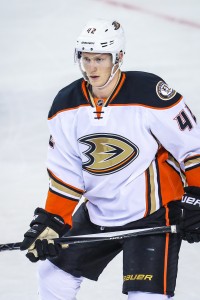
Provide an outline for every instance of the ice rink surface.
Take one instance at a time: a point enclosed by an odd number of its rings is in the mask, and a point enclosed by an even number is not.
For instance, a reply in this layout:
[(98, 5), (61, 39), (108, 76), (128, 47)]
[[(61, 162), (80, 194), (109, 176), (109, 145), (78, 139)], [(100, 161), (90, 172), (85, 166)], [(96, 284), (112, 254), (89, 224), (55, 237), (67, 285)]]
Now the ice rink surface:
[[(84, 24), (93, 17), (117, 19), (122, 23), (126, 33), (127, 41), (126, 57), (122, 70), (139, 70), (155, 73), (160, 76), (172, 87), (184, 95), (188, 104), (198, 119), (200, 118), (200, 0), (117, 0), (113, 1), (101, 0), (0, 0), (0, 107), (0, 243), (21, 241), (31, 219), (35, 208), (44, 205), (48, 186), (45, 162), (49, 135), (46, 120), (49, 108), (55, 96), (60, 89), (81, 76), (78, 68), (73, 61), (73, 54), (76, 38)], [(25, 258), (24, 253), (17, 251), (0, 253), (0, 300), (38, 300), (37, 291), (36, 264), (32, 264)], [(200, 291), (199, 279), (200, 275), (200, 262), (199, 255), (200, 245), (190, 245), (184, 242), (180, 254), (179, 272), (175, 300), (198, 300)], [(98, 283), (86, 280), (77, 298), (79, 300), (103, 299), (116, 300), (122, 300), (127, 298), (121, 294), (122, 276), (122, 267), (120, 254), (108, 267), (100, 278)]]

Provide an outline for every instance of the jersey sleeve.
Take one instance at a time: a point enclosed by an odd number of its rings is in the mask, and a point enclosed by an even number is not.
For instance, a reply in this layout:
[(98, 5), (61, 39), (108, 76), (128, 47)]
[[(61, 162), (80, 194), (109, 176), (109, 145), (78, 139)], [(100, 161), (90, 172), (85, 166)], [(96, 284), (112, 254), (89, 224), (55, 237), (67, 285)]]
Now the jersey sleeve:
[[(151, 132), (162, 145), (165, 149), (171, 153), (179, 163), (185, 173), (186, 177), (186, 183), (191, 186), (196, 186), (200, 187), (200, 128), (197, 123), (196, 119), (189, 108), (182, 97), (180, 101), (176, 102), (172, 105), (165, 108), (152, 108), (148, 110), (148, 114)], [(160, 101), (167, 101), (167, 99), (160, 99)]]
[[(79, 156), (75, 147), (75, 143), (73, 131), (72, 129), (67, 132), (64, 128), (63, 119), (62, 121), (63, 115), (61, 112), (52, 116), (48, 119), (48, 123), (50, 131), (51, 136), (50, 136), (47, 160), (47, 167), (49, 175), (49, 189), (45, 209), (50, 212), (62, 216), (66, 223), (71, 225), (71, 217), (74, 210), (84, 192), (84, 185), (82, 177), (82, 164)], [(73, 114), (69, 113), (67, 116), (68, 124), (73, 124)]]

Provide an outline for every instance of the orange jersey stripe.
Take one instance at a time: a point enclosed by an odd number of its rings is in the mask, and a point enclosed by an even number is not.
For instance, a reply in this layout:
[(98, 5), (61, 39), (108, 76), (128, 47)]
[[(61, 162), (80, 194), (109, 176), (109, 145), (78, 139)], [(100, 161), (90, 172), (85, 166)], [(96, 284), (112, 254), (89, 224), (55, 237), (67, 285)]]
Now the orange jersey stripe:
[(125, 72), (124, 74), (123, 72), (118, 86), (116, 89), (116, 90), (110, 100), (111, 103), (115, 98), (121, 89), (123, 85), (126, 78)]
[(126, 104), (125, 103), (121, 104), (108, 104), (111, 106), (140, 106), (150, 108), (156, 110), (163, 110), (168, 109), (178, 104), (183, 98), (182, 95), (179, 100), (175, 103), (170, 106), (159, 108), (161, 107), (155, 107), (148, 105), (138, 103), (134, 103)]
[[(166, 236), (165, 249), (164, 266), (164, 284), (163, 282), (164, 290), (164, 294), (167, 294), (167, 278), (168, 266), (168, 262), (169, 246), (169, 233), (167, 233)], [(166, 225), (169, 226), (169, 210), (167, 206), (166, 208), (166, 212), (165, 216), (166, 220)]]
[(83, 80), (81, 85), (82, 91), (84, 96), (88, 102), (89, 104), (89, 96), (87, 88), (87, 82), (84, 80)]
[(50, 191), (48, 191), (48, 193), (45, 208), (48, 212), (59, 215), (63, 218), (66, 224), (72, 225), (72, 214), (75, 208), (78, 203), (78, 201), (73, 201), (58, 195)]
[(80, 104), (80, 105), (70, 108), (68, 108), (61, 110), (57, 112), (52, 116), (47, 119), (50, 120), (57, 116), (58, 114), (66, 111), (78, 109), (80, 107), (90, 106), (88, 105), (90, 104)]
[(158, 153), (158, 165), (160, 177), (160, 187), (161, 191), (162, 203), (164, 205), (173, 200), (179, 200), (181, 199), (184, 192), (183, 188), (183, 184), (179, 175), (166, 161), (168, 157), (168, 152), (163, 148), (161, 148)]

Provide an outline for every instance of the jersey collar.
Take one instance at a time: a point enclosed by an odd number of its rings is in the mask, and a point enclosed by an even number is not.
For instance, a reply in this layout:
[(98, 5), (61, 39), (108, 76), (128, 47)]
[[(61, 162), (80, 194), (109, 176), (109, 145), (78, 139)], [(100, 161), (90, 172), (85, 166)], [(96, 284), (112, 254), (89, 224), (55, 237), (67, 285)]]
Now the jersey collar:
[[(103, 101), (103, 105), (101, 106), (105, 107), (109, 105), (116, 97), (121, 89), (125, 81), (126, 77), (125, 73), (121, 72), (120, 71), (120, 75), (117, 83), (115, 87), (110, 95), (107, 99), (102, 99)], [(91, 87), (91, 86), (87, 81), (83, 80), (82, 83), (82, 89), (84, 96), (89, 104), (93, 107), (95, 107), (96, 106), (97, 98), (92, 96)], [(99, 99), (101, 99), (100, 97)]]

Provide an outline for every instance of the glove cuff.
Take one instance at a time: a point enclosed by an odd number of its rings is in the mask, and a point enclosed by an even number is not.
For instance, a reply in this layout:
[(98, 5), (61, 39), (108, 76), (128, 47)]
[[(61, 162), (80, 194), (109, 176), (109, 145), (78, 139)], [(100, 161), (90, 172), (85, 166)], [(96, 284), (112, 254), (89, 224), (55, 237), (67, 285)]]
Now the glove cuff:
[(65, 226), (65, 223), (62, 217), (58, 215), (50, 213), (45, 210), (41, 208), (36, 208), (32, 222), (30, 223), (30, 227), (34, 227), (34, 225), (44, 225), (49, 227), (54, 230), (59, 234), (62, 233), (63, 230), (66, 229), (67, 223)]
[(185, 193), (192, 194), (194, 195), (192, 196), (196, 195), (194, 196), (199, 196), (200, 198), (200, 187), (192, 186), (188, 186), (184, 188)]
[(182, 197), (181, 203), (181, 207), (192, 211), (200, 211), (200, 195), (192, 194), (194, 193), (187, 193), (189, 192), (185, 193)]

